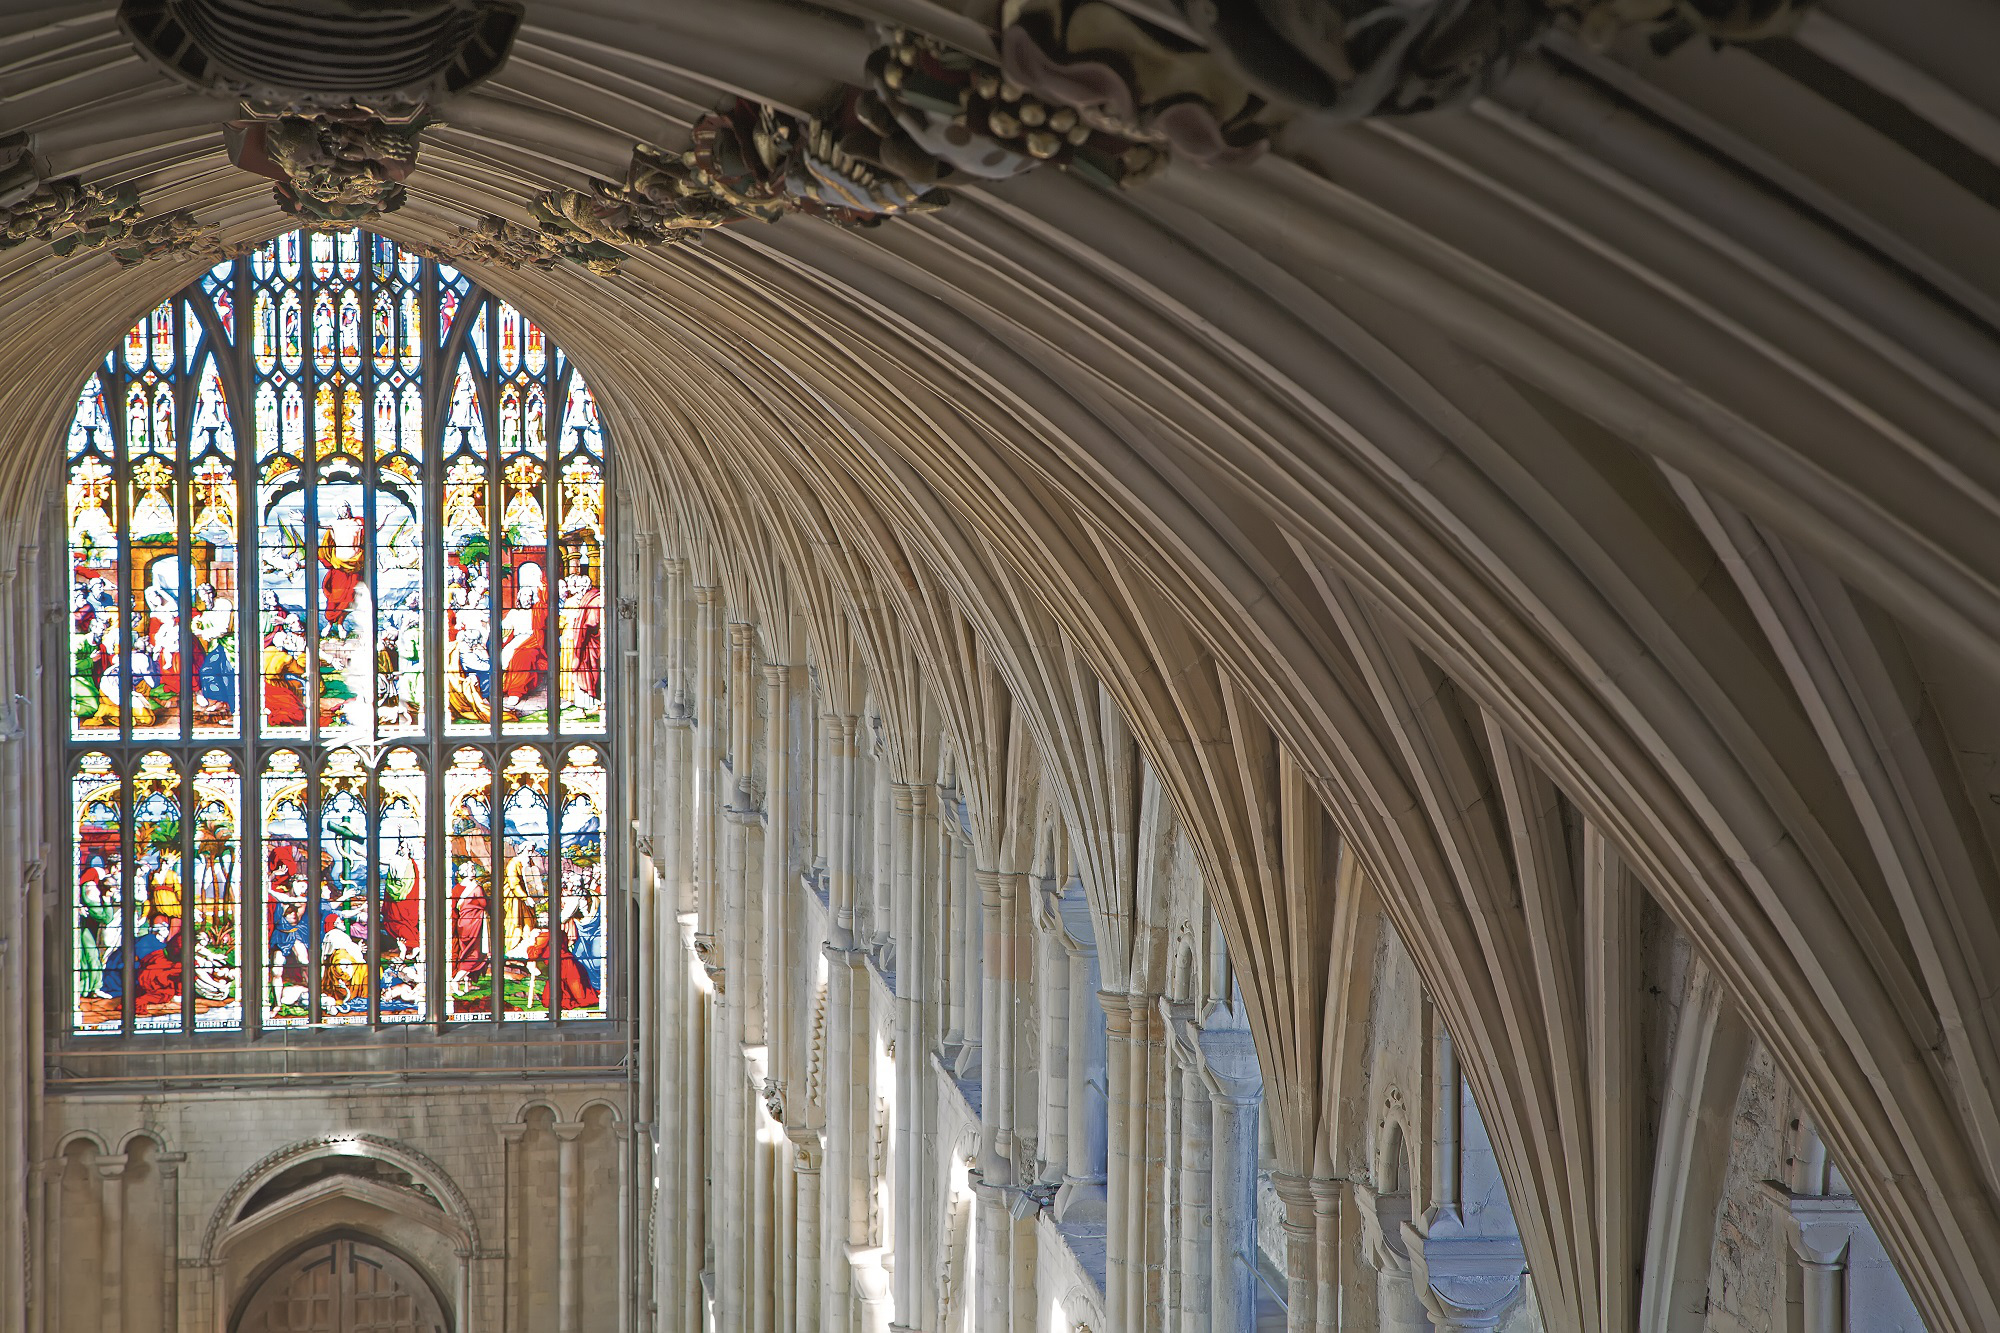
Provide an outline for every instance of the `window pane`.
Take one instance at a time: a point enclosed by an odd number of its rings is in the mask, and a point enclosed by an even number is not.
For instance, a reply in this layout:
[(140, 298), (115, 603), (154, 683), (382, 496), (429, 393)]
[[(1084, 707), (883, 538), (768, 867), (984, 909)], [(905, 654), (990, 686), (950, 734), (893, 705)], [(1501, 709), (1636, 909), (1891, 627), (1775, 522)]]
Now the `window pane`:
[(550, 831), (548, 766), (540, 750), (524, 746), (512, 750), (505, 770), (503, 917), (505, 1004), (508, 1012), (546, 1018), (551, 1006), (546, 981), (553, 970), (548, 935), (548, 885)]
[(559, 468), (559, 507), (562, 580), (559, 587), (561, 724), (565, 732), (599, 733), (604, 727), (603, 676), (603, 444), (594, 400), (580, 375), (573, 376), (558, 443), (563, 451)]
[(493, 876), (492, 805), (493, 777), (485, 753), (467, 746), (456, 751), (444, 776), (448, 872), (453, 940), (450, 973), (449, 1015), (454, 1018), (492, 1018), (492, 972), (489, 931), (490, 897)]
[(560, 842), (561, 864), (559, 930), (561, 1015), (584, 1018), (603, 1016), (605, 941), (603, 838), (606, 773), (597, 751), (588, 745), (569, 748), (563, 763), (560, 792)]
[(309, 844), (307, 810), (309, 785), (298, 753), (288, 750), (274, 753), (266, 762), (260, 783), (263, 809), (265, 971), (263, 1020), (265, 1027), (301, 1025), (309, 1021), (309, 983), (314, 935), (309, 917), (310, 887), (307, 871)]
[(449, 731), (485, 733), (490, 727), (493, 678), (491, 632), (489, 454), (483, 418), (469, 369), (461, 365), (444, 445), (445, 649), (442, 657)]
[(134, 775), (132, 792), (135, 926), (132, 951), (135, 1028), (144, 1031), (179, 1031), (182, 1019), (182, 961), (186, 943), (183, 918), (185, 874), (182, 819), (182, 786), (179, 770), (170, 756), (155, 750), (143, 756)]
[(76, 918), (73, 960), (74, 1027), (79, 1031), (118, 1031), (122, 1023), (124, 890), (122, 836), (124, 802), (121, 779), (107, 754), (93, 752), (80, 759), (72, 783)]
[(239, 656), (236, 613), (239, 604), (237, 446), (219, 376), (211, 362), (206, 368), (193, 417), (190, 447), (191, 522), (190, 555), (194, 592), (191, 653), (195, 689), (193, 721), (196, 732), (218, 737), (235, 736), (239, 725)]
[(384, 1021), (414, 1021), (428, 1016), (425, 887), (427, 875), (425, 810), (427, 775), (416, 751), (399, 747), (387, 754), (378, 780), (376, 864), (379, 876), (379, 1010)]
[(94, 375), (84, 388), (70, 434), (67, 500), (67, 522), (72, 578), (70, 631), (72, 735), (79, 738), (106, 733), (117, 736), (124, 696), (124, 667), (118, 611), (121, 549), (114, 434), (106, 414), (103, 379)]
[(234, 758), (221, 750), (204, 753), (194, 779), (194, 862), (192, 942), (195, 951), (194, 1002), (197, 1029), (239, 1028), (243, 1020), (240, 990), (240, 873), (242, 781)]
[(128, 696), (134, 737), (178, 737), (185, 673), (180, 632), (183, 574), (179, 549), (179, 510), (181, 487), (172, 385), (165, 377), (172, 374), (174, 313), (171, 302), (158, 307), (146, 320), (156, 357), (164, 354), (164, 373), (151, 362), (126, 388), (127, 502), (131, 537), (128, 549)]
[(70, 1023), (77, 1032), (208, 1030), (421, 1021), (436, 1016), (479, 1019), (601, 1013), (604, 981), (603, 766), (596, 746), (551, 749), (556, 732), (601, 734), (604, 726), (605, 444), (590, 391), (535, 322), (448, 266), (432, 264), (367, 231), (293, 232), (209, 272), (140, 319), (82, 387), (65, 450), (73, 923)]
[(319, 793), (319, 876), (315, 914), (319, 923), (320, 974), (320, 1018), (327, 1022), (366, 1022), (369, 1004), (367, 937), (370, 929), (368, 906), (368, 774), (354, 750), (336, 750), (322, 769)]

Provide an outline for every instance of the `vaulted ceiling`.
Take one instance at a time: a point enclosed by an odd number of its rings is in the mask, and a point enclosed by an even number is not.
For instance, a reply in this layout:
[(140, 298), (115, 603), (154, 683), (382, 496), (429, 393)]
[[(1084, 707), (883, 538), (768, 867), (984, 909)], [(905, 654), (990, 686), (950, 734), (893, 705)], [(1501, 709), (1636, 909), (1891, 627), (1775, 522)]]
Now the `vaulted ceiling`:
[[(1251, 864), (1287, 771), (1303, 779), (1375, 882), (1452, 1025), (1501, 1151), (1552, 1327), (1611, 1327), (1580, 1276), (1587, 1220), (1563, 1219), (1579, 1166), (1552, 1109), (1579, 1071), (1535, 985), (1535, 930), (1505, 919), (1523, 871), (1499, 809), (1532, 798), (1531, 769), (1578, 806), (1698, 947), (1799, 1086), (1935, 1329), (2000, 1327), (2000, 531), (2000, 17), (1974, 0), (1843, 0), (1760, 42), (1656, 41), (1657, 24), (1586, 41), (1567, 16), (1481, 101), (1419, 118), (1274, 108), (1269, 151), (1245, 166), (1172, 165), (1120, 191), (1058, 169), (962, 184), (946, 208), (850, 230), (805, 215), (714, 230), (698, 244), (631, 246), (612, 276), (575, 264), (468, 267), (543, 321), (599, 388), (652, 559), (678, 557), (762, 624), (775, 658), (811, 648), (838, 689), (848, 623), (878, 695), (908, 679), (978, 715), (982, 680), (1015, 699), (1076, 824), (1092, 822), (1095, 676), (1190, 824), (1244, 977), (1289, 1159), (1310, 1165), (1325, 979), (1294, 940), (1320, 886), (1278, 886)], [(536, 0), (496, 76), (434, 102), (404, 206), (369, 225), (447, 253), (489, 213), (525, 225), (542, 192), (624, 179), (636, 144), (678, 153), (695, 122), (736, 96), (805, 116), (863, 73), (888, 21), (994, 59), (997, 5)], [(237, 99), (190, 90), (142, 58), (107, 4), (24, 5), (0, 18), (0, 133), (26, 131), (45, 176), (136, 187), (149, 214), (186, 210), (236, 244), (298, 224), (224, 149)], [(112, 339), (209, 261), (179, 252), (133, 264), (32, 240), (0, 255), (0, 568), (19, 571), (41, 541), (76, 388)], [(35, 698), (29, 589), (0, 581), (16, 643), (0, 654), (0, 687)], [(1125, 5), (1169, 32), (1194, 31), (1158, 0)]]

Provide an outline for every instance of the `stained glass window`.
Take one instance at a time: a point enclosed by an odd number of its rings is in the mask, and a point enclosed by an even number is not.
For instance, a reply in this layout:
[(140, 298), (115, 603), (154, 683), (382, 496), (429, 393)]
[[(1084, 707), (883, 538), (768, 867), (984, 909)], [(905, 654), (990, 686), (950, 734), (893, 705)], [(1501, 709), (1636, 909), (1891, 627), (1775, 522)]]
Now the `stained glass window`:
[(212, 272), (144, 317), (87, 380), (68, 436), (65, 508), (70, 575), (71, 1026), (77, 1033), (113, 1034), (604, 1017), (606, 983), (606, 433), (589, 386), (533, 321), (462, 274), (361, 230), (295, 232)]

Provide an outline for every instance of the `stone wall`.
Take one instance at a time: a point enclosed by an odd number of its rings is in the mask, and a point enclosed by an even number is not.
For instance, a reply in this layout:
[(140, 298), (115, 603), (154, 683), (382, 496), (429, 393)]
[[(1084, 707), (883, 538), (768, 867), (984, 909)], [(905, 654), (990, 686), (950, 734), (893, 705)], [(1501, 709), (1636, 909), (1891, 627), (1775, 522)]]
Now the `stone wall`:
[(37, 1333), (222, 1329), (272, 1264), (322, 1236), (365, 1235), (401, 1253), (424, 1275), (459, 1328), (612, 1329), (624, 1325), (632, 1284), (629, 1108), (624, 1085), (606, 1082), (539, 1084), (517, 1079), (505, 1085), (363, 1091), (306, 1086), (272, 1090), (191, 1090), (152, 1095), (62, 1096), (47, 1101), (40, 1129), (46, 1149), (39, 1194), (43, 1300)]

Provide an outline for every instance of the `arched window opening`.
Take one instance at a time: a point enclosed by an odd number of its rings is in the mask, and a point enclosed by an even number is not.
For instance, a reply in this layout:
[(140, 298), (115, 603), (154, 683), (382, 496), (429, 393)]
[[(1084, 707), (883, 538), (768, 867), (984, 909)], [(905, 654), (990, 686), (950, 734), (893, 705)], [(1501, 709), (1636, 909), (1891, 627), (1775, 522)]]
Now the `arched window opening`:
[(67, 443), (69, 836), (74, 880), (68, 1026), (80, 1035), (605, 1017), (608, 665), (602, 642), (609, 584), (606, 433), (585, 378), (532, 320), (453, 270), (363, 230), (293, 232), (211, 272), (140, 320), (84, 384)]

